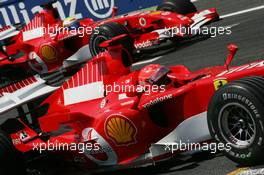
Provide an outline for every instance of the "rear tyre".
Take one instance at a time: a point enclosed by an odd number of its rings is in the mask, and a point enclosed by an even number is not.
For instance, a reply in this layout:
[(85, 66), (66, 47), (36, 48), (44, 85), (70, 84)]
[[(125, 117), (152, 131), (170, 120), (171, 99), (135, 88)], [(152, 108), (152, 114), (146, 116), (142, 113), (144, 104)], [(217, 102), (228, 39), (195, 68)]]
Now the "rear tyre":
[(22, 156), (15, 148), (11, 140), (6, 133), (0, 130), (0, 172), (1, 175), (26, 175), (26, 170)]
[(218, 143), (222, 143), (226, 145), (226, 148), (223, 152), (228, 158), (241, 165), (256, 165), (264, 162), (263, 156), (264, 154), (264, 107), (263, 109), (264, 101), (264, 78), (260, 77), (248, 77), (233, 82), (224, 86), (215, 93), (209, 105), (208, 112), (208, 123), (210, 132), (212, 136)]
[(162, 4), (158, 6), (157, 10), (163, 11), (167, 11), (174, 12), (184, 15), (191, 13), (197, 12), (197, 9), (193, 3), (189, 0), (163, 0), (163, 2)]
[[(90, 38), (90, 40), (89, 45), (92, 56), (96, 56), (97, 55), (105, 50), (105, 48), (101, 48), (100, 45), (103, 42), (107, 40), (109, 40), (117, 36), (124, 34), (129, 34), (129, 33), (126, 28), (122, 25), (118, 23), (114, 22), (110, 22), (112, 23), (107, 23), (100, 26), (99, 27), (98, 29), (93, 32)], [(131, 54), (133, 50), (133, 44), (132, 39), (129, 36), (121, 43)]]

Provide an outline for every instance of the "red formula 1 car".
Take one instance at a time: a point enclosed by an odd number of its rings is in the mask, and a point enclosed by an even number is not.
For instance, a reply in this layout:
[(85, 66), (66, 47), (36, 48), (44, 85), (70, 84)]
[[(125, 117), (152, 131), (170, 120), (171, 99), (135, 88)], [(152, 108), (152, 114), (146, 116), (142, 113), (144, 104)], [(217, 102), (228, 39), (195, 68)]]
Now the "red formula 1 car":
[(135, 52), (136, 50), (159, 44), (163, 41), (180, 38), (188, 37), (192, 34), (181, 31), (194, 31), (202, 26), (218, 19), (219, 17), (215, 8), (199, 11), (195, 7), (190, 1), (183, 2), (178, 0), (173, 1), (166, 1), (158, 7), (158, 11), (144, 11), (112, 18), (104, 21), (95, 22), (91, 19), (78, 20), (74, 18), (68, 18), (62, 21), (58, 17), (56, 11), (52, 5), (55, 1), (42, 6), (44, 10), (37, 14), (31, 22), (25, 26), (21, 25), (11, 26), (3, 28), (0, 32), (0, 66), (1, 82), (5, 79), (17, 79), (18, 72), (21, 76), (20, 80), (25, 78), (28, 74), (52, 72), (61, 68), (67, 68), (81, 63), (104, 50), (100, 47), (100, 43), (113, 37), (125, 34), (129, 34), (124, 44), (130, 52)]
[[(109, 51), (101, 54), (91, 60), (59, 89), (50, 96), (39, 106), (28, 113), (6, 121), (1, 127), (0, 158), (1, 174), (6, 171), (11, 175), (12, 172), (22, 174), (22, 157), (30, 159), (42, 156), (46, 153), (56, 154), (65, 159), (70, 159), (86, 166), (89, 172), (95, 169), (104, 170), (118, 168), (137, 167), (163, 160), (175, 155), (175, 151), (179, 153), (178, 149), (172, 151), (176, 144), (205, 143), (213, 137), (217, 142), (228, 157), (237, 162), (243, 164), (257, 163), (263, 160), (262, 156), (264, 151), (263, 139), (263, 114), (264, 60), (236, 67), (229, 67), (237, 48), (234, 44), (229, 46), (229, 55), (224, 66), (206, 68), (195, 72), (190, 72), (185, 66), (181, 65), (166, 67), (159, 65), (149, 65), (138, 71), (130, 72), (130, 67), (127, 60), (129, 56), (128, 52), (120, 46), (110, 46)], [(116, 38), (102, 45), (107, 46), (121, 38)], [(16, 160), (16, 169), (8, 168)], [(185, 147), (186, 151), (190, 151), (193, 147)], [(31, 115), (31, 121), (27, 115)]]

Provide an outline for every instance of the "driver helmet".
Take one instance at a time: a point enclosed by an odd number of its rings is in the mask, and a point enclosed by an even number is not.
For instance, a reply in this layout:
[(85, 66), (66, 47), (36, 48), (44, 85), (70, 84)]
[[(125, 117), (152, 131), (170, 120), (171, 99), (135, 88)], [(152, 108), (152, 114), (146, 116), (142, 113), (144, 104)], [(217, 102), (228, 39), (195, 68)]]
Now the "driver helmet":
[(71, 30), (75, 30), (79, 28), (80, 27), (80, 23), (79, 20), (74, 17), (70, 17), (66, 18), (63, 22), (63, 27), (66, 27)]
[(151, 64), (149, 65), (144, 67), (139, 73), (138, 79), (139, 85), (143, 85), (142, 86), (149, 84), (154, 85), (152, 84), (159, 85), (166, 85), (170, 83), (170, 80), (167, 75), (170, 71), (170, 69), (165, 66), (164, 66), (157, 64)]

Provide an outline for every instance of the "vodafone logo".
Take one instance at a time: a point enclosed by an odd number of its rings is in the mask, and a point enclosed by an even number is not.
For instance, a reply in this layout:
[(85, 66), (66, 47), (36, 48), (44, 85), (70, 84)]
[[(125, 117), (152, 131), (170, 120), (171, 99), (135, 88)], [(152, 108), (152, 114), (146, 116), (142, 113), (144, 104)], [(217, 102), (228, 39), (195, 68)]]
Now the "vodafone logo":
[(93, 16), (94, 16), (98, 18), (106, 18), (112, 15), (112, 10), (114, 6), (115, 5), (114, 0), (84, 0), (85, 4), (87, 8)]
[(136, 49), (140, 49), (148, 47), (150, 47), (154, 44), (150, 41), (148, 40), (141, 43), (138, 43), (134, 45)]

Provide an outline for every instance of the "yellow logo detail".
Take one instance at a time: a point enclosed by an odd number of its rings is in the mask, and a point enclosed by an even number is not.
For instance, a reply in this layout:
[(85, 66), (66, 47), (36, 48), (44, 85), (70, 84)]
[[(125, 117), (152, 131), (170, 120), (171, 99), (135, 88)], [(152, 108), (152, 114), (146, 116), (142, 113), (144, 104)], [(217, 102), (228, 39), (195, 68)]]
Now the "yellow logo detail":
[(161, 11), (154, 11), (149, 14), (153, 15), (160, 15), (161, 13)]
[(218, 90), (222, 87), (228, 83), (229, 82), (225, 79), (216, 79), (218, 80), (214, 80), (214, 84), (215, 90)]
[(116, 145), (121, 146), (128, 146), (128, 145), (136, 143), (136, 138), (137, 130), (135, 126), (132, 121), (125, 117), (118, 114), (114, 115), (111, 115), (107, 120), (105, 124), (105, 130), (106, 134), (110, 139), (114, 141)]
[(227, 174), (228, 175), (235, 175), (242, 174), (246, 174), (246, 170), (247, 171), (250, 169), (246, 167), (244, 168), (239, 168), (234, 171)]
[(43, 47), (42, 45), (40, 52), (42, 56), (45, 60), (49, 62), (53, 62), (53, 61), (57, 60), (57, 50), (53, 47), (49, 45), (44, 45)]
[(69, 17), (65, 19), (64, 19), (63, 23), (63, 27), (67, 27), (74, 22), (78, 20), (74, 17)]

